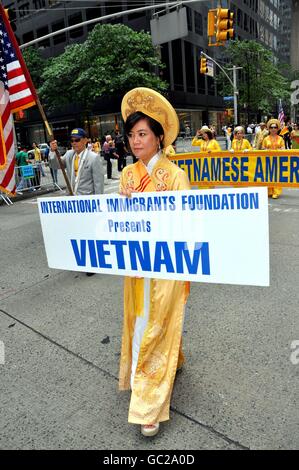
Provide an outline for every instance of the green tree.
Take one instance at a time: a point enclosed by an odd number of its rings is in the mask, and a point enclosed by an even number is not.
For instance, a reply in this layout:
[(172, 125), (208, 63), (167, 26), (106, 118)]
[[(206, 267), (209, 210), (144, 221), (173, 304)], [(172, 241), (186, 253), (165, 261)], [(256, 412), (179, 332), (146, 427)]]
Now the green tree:
[(41, 86), (42, 82), (41, 76), (47, 64), (47, 60), (43, 58), (39, 50), (34, 47), (30, 47), (23, 50), (22, 53), (24, 60), (26, 64), (32, 80), (36, 89), (37, 89)]
[(40, 90), (42, 98), (49, 108), (53, 108), (76, 101), (82, 105), (86, 110), (90, 109), (96, 99), (105, 95), (120, 95), (134, 87), (141, 86), (150, 87), (162, 92), (167, 89), (168, 84), (162, 80), (153, 72), (155, 68), (162, 68), (163, 66), (153, 45), (149, 34), (144, 32), (136, 32), (127, 26), (119, 24), (115, 25), (97, 25), (89, 35), (86, 41), (82, 44), (77, 44), (67, 47), (64, 53), (57, 57), (51, 59), (44, 71), (42, 77), (44, 82)]
[[(269, 115), (276, 112), (277, 103), (279, 99), (289, 102), (290, 96), (290, 81), (282, 72), (281, 67), (275, 63), (275, 59), (272, 52), (265, 48), (259, 43), (253, 40), (236, 41), (231, 42), (224, 52), (224, 56), (227, 60), (229, 69), (233, 65), (243, 67), (239, 74), (238, 81), (238, 88), (239, 92), (238, 103), (241, 108), (254, 113)], [(232, 89), (222, 72), (218, 77), (218, 90), (221, 95), (232, 95)]]

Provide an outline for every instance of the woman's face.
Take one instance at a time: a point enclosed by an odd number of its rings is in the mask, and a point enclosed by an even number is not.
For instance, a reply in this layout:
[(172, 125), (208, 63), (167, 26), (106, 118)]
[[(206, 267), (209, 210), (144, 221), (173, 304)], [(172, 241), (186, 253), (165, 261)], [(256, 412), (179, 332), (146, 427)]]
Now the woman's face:
[(131, 149), (133, 153), (136, 158), (142, 160), (143, 163), (146, 164), (150, 161), (153, 156), (157, 153), (159, 148), (160, 140), (153, 132), (150, 128), (146, 119), (140, 119), (132, 128), (128, 135), (129, 144)]
[(205, 141), (208, 141), (209, 139), (209, 137), (207, 133), (203, 132), (202, 136)]
[(271, 124), (269, 128), (270, 134), (271, 135), (277, 135), (278, 131), (278, 127), (277, 125), (273, 123), (274, 124)]
[(242, 131), (238, 131), (235, 135), (238, 140), (239, 140), (243, 139), (244, 135)]

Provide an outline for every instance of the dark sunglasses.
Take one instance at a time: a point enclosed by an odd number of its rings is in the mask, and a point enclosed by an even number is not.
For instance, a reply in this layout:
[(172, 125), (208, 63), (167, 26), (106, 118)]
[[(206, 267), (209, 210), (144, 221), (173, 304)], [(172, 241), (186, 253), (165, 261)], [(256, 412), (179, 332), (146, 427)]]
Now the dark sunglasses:
[(76, 143), (80, 142), (81, 138), (74, 138), (76, 139), (71, 139), (71, 143), (77, 142)]
[(270, 129), (278, 129), (278, 127), (276, 126), (270, 126)]

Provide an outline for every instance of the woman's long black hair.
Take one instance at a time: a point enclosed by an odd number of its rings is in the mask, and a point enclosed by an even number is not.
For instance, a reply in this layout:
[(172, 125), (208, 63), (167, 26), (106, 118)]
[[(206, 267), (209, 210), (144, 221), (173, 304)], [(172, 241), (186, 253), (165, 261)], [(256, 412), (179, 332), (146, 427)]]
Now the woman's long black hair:
[(138, 111), (129, 115), (124, 125), (125, 135), (126, 146), (130, 145), (129, 144), (128, 139), (128, 135), (133, 127), (137, 124), (140, 120), (145, 119), (155, 136), (160, 138), (161, 134), (163, 137), (161, 141), (160, 140), (160, 145), (161, 149), (163, 149), (164, 131), (160, 123), (154, 119), (139, 111)]

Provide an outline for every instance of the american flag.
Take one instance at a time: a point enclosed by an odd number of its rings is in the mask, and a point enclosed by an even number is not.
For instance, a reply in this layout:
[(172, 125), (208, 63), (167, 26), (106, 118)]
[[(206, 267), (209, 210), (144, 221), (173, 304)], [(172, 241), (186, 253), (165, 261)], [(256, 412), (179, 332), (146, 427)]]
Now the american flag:
[(13, 195), (15, 192), (15, 186), (14, 169), (15, 163), (14, 134), (12, 113), (29, 107), (34, 105), (36, 100), (36, 93), (18, 45), (2, 5), (0, 3), (0, 140), (0, 190)]
[(279, 102), (279, 106), (278, 115), (278, 119), (280, 122), (281, 127), (285, 126), (284, 125), (285, 120), (285, 116), (282, 105), (282, 101), (280, 99)]

